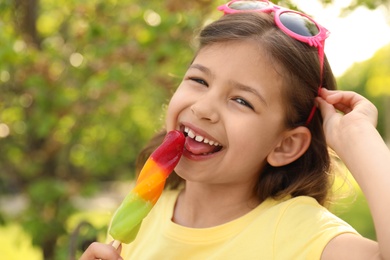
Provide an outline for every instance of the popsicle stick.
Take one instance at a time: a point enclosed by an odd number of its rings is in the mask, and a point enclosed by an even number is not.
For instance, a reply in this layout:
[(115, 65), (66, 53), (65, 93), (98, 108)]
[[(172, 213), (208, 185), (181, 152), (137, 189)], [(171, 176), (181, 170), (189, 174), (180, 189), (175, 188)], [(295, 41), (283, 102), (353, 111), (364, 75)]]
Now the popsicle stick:
[(119, 249), (118, 248), (121, 244), (121, 242), (117, 240), (114, 240), (112, 244), (112, 245), (115, 249)]

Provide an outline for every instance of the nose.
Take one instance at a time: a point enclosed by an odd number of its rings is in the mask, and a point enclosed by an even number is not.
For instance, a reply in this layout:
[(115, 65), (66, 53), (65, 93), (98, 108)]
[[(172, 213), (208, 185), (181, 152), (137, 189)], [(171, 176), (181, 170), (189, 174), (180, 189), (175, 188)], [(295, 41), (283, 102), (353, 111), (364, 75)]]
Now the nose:
[(215, 101), (213, 101), (209, 99), (201, 99), (203, 100), (199, 100), (192, 105), (191, 108), (192, 113), (198, 118), (204, 120), (206, 120), (212, 123), (215, 123), (219, 121), (220, 116), (218, 110), (217, 110)]

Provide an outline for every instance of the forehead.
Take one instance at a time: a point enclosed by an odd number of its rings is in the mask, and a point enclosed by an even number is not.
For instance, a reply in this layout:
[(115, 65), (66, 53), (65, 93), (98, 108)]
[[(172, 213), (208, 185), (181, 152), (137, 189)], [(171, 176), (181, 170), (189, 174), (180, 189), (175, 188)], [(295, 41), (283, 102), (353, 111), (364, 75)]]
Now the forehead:
[(245, 40), (221, 42), (208, 45), (199, 50), (193, 62), (194, 63), (201, 63), (214, 72), (224, 76), (228, 78), (243, 81), (262, 83), (267, 83), (268, 86), (272, 86), (279, 89), (283, 86), (283, 77), (277, 65), (267, 50), (261, 43), (252, 39)]
[(244, 39), (212, 43), (201, 48), (193, 61), (200, 60), (211, 62), (225, 62), (230, 66), (238, 67), (248, 72), (253, 72), (253, 74), (259, 74), (260, 70), (278, 74), (278, 69), (274, 59), (271, 57), (270, 53), (260, 41), (251, 38), (249, 39)]

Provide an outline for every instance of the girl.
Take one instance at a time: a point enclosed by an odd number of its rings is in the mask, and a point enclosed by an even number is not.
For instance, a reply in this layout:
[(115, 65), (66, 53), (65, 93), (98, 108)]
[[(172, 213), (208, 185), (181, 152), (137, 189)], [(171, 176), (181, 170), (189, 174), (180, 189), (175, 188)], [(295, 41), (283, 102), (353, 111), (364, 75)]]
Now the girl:
[[(377, 116), (376, 108), (366, 99), (355, 93), (335, 90), (335, 80), (323, 52), (323, 43), (328, 34), (327, 30), (305, 15), (283, 9), (266, 1), (233, 1), (220, 8), (226, 15), (204, 28), (199, 37), (200, 46), (180, 85), (169, 103), (166, 120), (166, 130), (180, 129), (187, 136), (183, 156), (176, 169), (169, 186), (175, 188), (165, 192), (143, 223), (136, 240), (128, 245), (123, 245), (122, 256), (126, 259), (390, 259), (390, 202), (390, 152), (375, 128)], [(329, 212), (325, 207), (329, 201), (329, 192), (332, 182), (328, 144), (347, 166), (361, 187), (368, 201), (376, 228), (378, 243), (362, 237), (349, 225)], [(119, 259), (119, 253), (109, 245), (94, 243), (86, 250), (81, 259)]]

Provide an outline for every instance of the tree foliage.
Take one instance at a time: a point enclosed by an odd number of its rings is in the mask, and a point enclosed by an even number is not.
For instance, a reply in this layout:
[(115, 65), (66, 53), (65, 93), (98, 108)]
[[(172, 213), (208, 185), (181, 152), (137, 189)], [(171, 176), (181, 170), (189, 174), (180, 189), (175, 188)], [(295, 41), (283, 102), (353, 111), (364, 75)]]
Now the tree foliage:
[[(134, 164), (137, 153), (146, 141), (162, 124), (164, 105), (179, 82), (192, 57), (192, 39), (199, 27), (213, 15), (221, 15), (214, 12), (216, 6), (224, 1), (199, 0), (193, 1), (169, 0), (165, 1), (73, 0), (2, 0), (0, 7), (0, 196), (22, 194), (27, 200), (27, 207), (17, 214), (10, 215), (0, 211), (0, 219), (6, 222), (11, 219), (19, 221), (32, 237), (34, 244), (42, 248), (45, 259), (67, 259), (66, 250), (71, 236), (66, 228), (67, 219), (79, 210), (72, 202), (75, 196), (91, 196), (99, 192), (103, 181), (126, 180), (133, 178)], [(283, 0), (283, 4), (296, 8), (291, 0)], [(365, 1), (377, 6), (383, 2)]]
[[(373, 10), (379, 8), (385, 8), (389, 13), (390, 9), (390, 0), (351, 0), (351, 2), (343, 11), (344, 14), (347, 14), (352, 11), (360, 7), (365, 7), (371, 10)], [(332, 4), (338, 2), (342, 2), (342, 0), (318, 0), (325, 5), (326, 5)]]
[[(102, 181), (132, 178), (136, 155), (144, 143), (161, 125), (160, 118), (163, 113), (163, 106), (180, 80), (192, 57), (191, 40), (198, 26), (202, 24), (203, 14), (210, 13), (212, 1), (109, 1), (43, 0), (39, 1), (7, 0), (0, 3), (0, 84), (1, 91), (0, 100), (0, 184), (1, 194), (23, 194), (28, 200), (28, 207), (15, 217), (33, 237), (33, 242), (43, 249), (45, 259), (61, 258), (55, 248), (65, 244), (68, 237), (65, 225), (68, 217), (77, 211), (71, 201), (74, 196), (89, 196), (100, 190)], [(10, 217), (3, 214), (5, 220)]]
[(390, 136), (390, 119), (388, 115), (390, 111), (390, 46), (389, 44), (376, 52), (372, 58), (363, 62), (354, 64), (350, 69), (346, 71), (344, 75), (337, 80), (340, 88), (348, 90), (352, 90), (362, 94), (371, 100), (377, 107), (379, 111), (378, 122), (378, 129), (383, 137), (389, 140)]
[[(384, 7), (388, 10), (386, 11), (390, 11), (390, 1), (388, 0), (353, 0), (349, 7), (345, 9), (348, 11), (351, 11), (361, 6), (364, 6), (368, 8), (369, 9), (373, 10), (379, 7)], [(332, 0), (334, 1), (336, 0)]]

